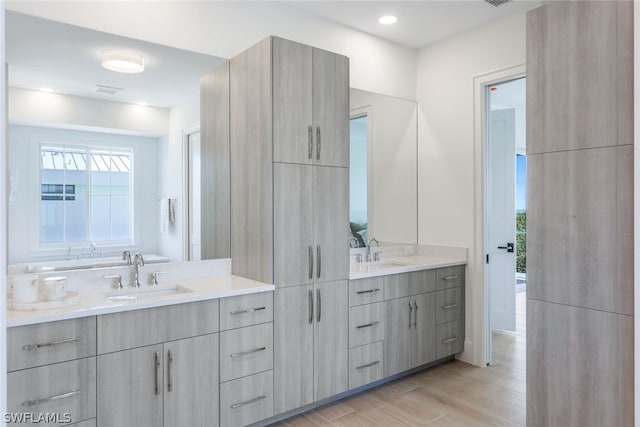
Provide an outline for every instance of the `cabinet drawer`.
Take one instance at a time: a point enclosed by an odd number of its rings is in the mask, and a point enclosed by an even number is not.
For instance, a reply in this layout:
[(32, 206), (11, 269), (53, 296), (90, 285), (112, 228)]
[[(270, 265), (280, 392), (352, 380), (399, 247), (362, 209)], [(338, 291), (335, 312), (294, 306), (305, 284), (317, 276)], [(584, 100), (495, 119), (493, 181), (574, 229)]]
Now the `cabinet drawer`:
[(349, 281), (349, 306), (354, 306), (382, 301), (384, 298), (384, 277), (375, 277), (373, 278), (369, 278)]
[(463, 307), (462, 294), (463, 296), (462, 287), (457, 287), (449, 289), (437, 291), (436, 296), (436, 324), (440, 324), (460, 319), (461, 317)]
[(227, 331), (220, 333), (220, 381), (223, 382), (260, 372), (273, 369), (273, 323), (265, 323), (265, 324)]
[(243, 426), (254, 423), (260, 420), (268, 418), (273, 415), (273, 371), (269, 371), (220, 384), (220, 426)]
[[(12, 413), (33, 413), (35, 417), (42, 413), (59, 413), (59, 422), (46, 425), (63, 425), (67, 421), (72, 423), (96, 417), (96, 357), (82, 359), (8, 373), (7, 378), (8, 393), (7, 412)], [(70, 419), (65, 420), (64, 414), (70, 414)], [(42, 425), (35, 422), (33, 425)]]
[(384, 352), (383, 342), (379, 341), (374, 343), (350, 349), (349, 352), (349, 364), (350, 368), (349, 381), (349, 388), (352, 389), (375, 381), (383, 378), (384, 374), (383, 358)]
[(461, 352), (464, 346), (464, 325), (460, 319), (455, 321), (446, 323), (436, 326), (436, 359), (438, 359)]
[(436, 290), (436, 274), (435, 270), (425, 270), (384, 276), (384, 295), (386, 300), (409, 296), (417, 295), (423, 293), (431, 292)]
[(98, 338), (98, 354), (102, 354), (127, 349), (139, 347), (206, 334), (218, 332), (219, 328), (219, 300), (210, 300), (198, 302), (172, 305), (161, 307), (124, 312), (98, 316), (97, 322)]
[(384, 340), (385, 316), (385, 302), (379, 302), (381, 303), (369, 304), (350, 308), (349, 321), (349, 347), (351, 348), (360, 346), (374, 342)]
[(265, 293), (259, 293), (226, 298), (220, 299), (220, 331), (260, 324), (273, 321), (273, 292), (267, 292)]
[(464, 284), (465, 276), (465, 265), (456, 266), (437, 269), (436, 272), (437, 278), (436, 278), (438, 290), (445, 289), (462, 286)]
[(11, 371), (92, 356), (96, 354), (96, 318), (94, 316), (84, 318), (68, 320), (25, 326), (9, 328), (7, 332), (7, 369)]

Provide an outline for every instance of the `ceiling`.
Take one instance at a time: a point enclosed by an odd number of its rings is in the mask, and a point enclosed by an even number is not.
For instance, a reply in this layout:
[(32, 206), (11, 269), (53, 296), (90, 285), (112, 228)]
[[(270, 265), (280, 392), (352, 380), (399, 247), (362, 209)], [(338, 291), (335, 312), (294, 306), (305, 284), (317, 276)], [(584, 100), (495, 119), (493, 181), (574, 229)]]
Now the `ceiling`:
[[(9, 86), (32, 89), (50, 88), (57, 92), (121, 102), (145, 102), (153, 106), (170, 107), (198, 100), (200, 77), (220, 64), (224, 59), (73, 26), (10, 11), (6, 11), (6, 58), (9, 65)], [(125, 74), (106, 70), (101, 66), (100, 52), (112, 48), (120, 48), (143, 53), (145, 58), (145, 71), (138, 74)], [(124, 89), (116, 95), (96, 94), (96, 84)]]
[[(479, 26), (495, 19), (531, 9), (540, 5), (541, 1), (529, 0), (515, 0), (498, 7), (492, 6), (482, 0), (428, 0), (421, 1), (290, 1), (285, 4), (321, 18), (413, 48), (419, 48), (445, 38)], [(383, 15), (394, 15), (398, 17), (397, 23), (390, 25), (382, 25), (377, 21)]]
[[(170, 107), (199, 99), (199, 78), (225, 60), (220, 58), (71, 25), (8, 10), (6, 14), (6, 55), (9, 66), (9, 86), (33, 89), (50, 88), (58, 92), (122, 102), (146, 102), (153, 106)], [(206, 1), (197, 4), (190, 0), (180, 0), (186, 4), (199, 5), (185, 10), (190, 14), (198, 11), (216, 18), (211, 22), (220, 34), (208, 40), (209, 45), (230, 46), (238, 39), (238, 31), (251, 34), (252, 29), (267, 27), (272, 34), (274, 26), (294, 25), (297, 31), (311, 31), (310, 23), (318, 19), (358, 30), (406, 46), (417, 48), (481, 25), (498, 18), (537, 6), (541, 2), (529, 0), (515, 0), (497, 8), (479, 0), (375, 1), (352, 1), (226, 2)], [(139, 74), (123, 74), (109, 71), (101, 67), (99, 57), (103, 50), (119, 47), (144, 53), (146, 70)], [(124, 89), (116, 95), (96, 94), (96, 84)], [(398, 22), (390, 27), (378, 24), (378, 18), (385, 14), (398, 15)], [(53, 5), (56, 1), (35, 7), (43, 17), (51, 12), (45, 5)], [(69, 3), (69, 9), (63, 9), (68, 14), (74, 3)], [(29, 2), (13, 4), (26, 6)]]

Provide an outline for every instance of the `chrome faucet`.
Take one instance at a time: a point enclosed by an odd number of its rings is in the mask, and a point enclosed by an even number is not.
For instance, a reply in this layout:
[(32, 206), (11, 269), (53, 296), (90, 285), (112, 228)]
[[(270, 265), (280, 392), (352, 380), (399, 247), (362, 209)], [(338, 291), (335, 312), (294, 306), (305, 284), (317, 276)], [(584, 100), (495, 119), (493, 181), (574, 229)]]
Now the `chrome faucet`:
[[(349, 244), (351, 248), (358, 248), (359, 246), (359, 242), (357, 238), (352, 236), (352, 237), (349, 238)], [(351, 244), (354, 243), (355, 245)]]
[(138, 288), (140, 287), (139, 276), (139, 268), (140, 266), (144, 266), (144, 260), (142, 254), (138, 253), (136, 254), (135, 254), (133, 263), (135, 268), (134, 283), (134, 287)]
[(379, 259), (379, 252), (374, 252), (374, 255), (372, 260), (371, 253), (371, 245), (374, 241), (379, 249), (380, 245), (378, 239), (373, 238), (368, 241), (367, 246), (367, 252), (366, 259), (367, 257), (367, 262), (378, 261)]
[(90, 258), (94, 258), (96, 250), (97, 247), (95, 242), (91, 242), (90, 249)]
[(125, 261), (127, 266), (131, 266), (132, 265), (131, 254), (129, 250), (125, 250), (122, 254), (122, 260)]

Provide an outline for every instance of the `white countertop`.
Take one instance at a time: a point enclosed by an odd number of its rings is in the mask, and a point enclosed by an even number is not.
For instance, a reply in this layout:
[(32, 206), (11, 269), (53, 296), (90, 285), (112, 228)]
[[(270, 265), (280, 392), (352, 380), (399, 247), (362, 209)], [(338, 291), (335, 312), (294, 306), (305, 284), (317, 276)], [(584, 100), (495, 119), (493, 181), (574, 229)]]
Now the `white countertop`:
[[(183, 293), (171, 295), (156, 296), (139, 300), (117, 301), (109, 300), (103, 293), (113, 291), (113, 289), (89, 289), (80, 291), (80, 301), (74, 305), (68, 307), (51, 310), (23, 311), (7, 310), (7, 327), (19, 326), (119, 312), (213, 299), (275, 290), (275, 286), (231, 275), (224, 275), (177, 281), (178, 285), (191, 291)], [(122, 291), (133, 292), (155, 288), (143, 284), (140, 289), (126, 288)], [(164, 285), (154, 289), (166, 289), (172, 286)]]
[(351, 263), (350, 268), (349, 280), (353, 280), (401, 273), (459, 265), (463, 265), (467, 263), (466, 258), (455, 258), (441, 257), (422, 255), (413, 255), (394, 258), (384, 259), (380, 261), (369, 263)]

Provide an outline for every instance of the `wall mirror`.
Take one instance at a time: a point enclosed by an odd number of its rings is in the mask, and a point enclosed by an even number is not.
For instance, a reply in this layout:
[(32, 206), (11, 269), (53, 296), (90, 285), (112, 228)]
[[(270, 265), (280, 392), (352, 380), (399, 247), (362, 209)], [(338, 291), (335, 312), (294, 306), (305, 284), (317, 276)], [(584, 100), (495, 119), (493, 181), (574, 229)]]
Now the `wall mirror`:
[(350, 94), (351, 119), (350, 126), (350, 247), (364, 247), (369, 239), (376, 238), (379, 242), (417, 244), (417, 104), (411, 101), (352, 88)]
[[(197, 124), (200, 119), (199, 78), (221, 63), (223, 59), (86, 29), (13, 12), (7, 10), (5, 22), (8, 75), (9, 215), (8, 248), (10, 273), (45, 265), (63, 269), (103, 266), (120, 262), (122, 250), (141, 252), (151, 261), (197, 259), (197, 241), (189, 249), (189, 188), (195, 200), (199, 189), (188, 182), (189, 157), (197, 164)], [(108, 49), (140, 54), (144, 57), (144, 71), (135, 75), (106, 70), (101, 64), (104, 53)], [(191, 153), (185, 148), (186, 134), (191, 134)]]

